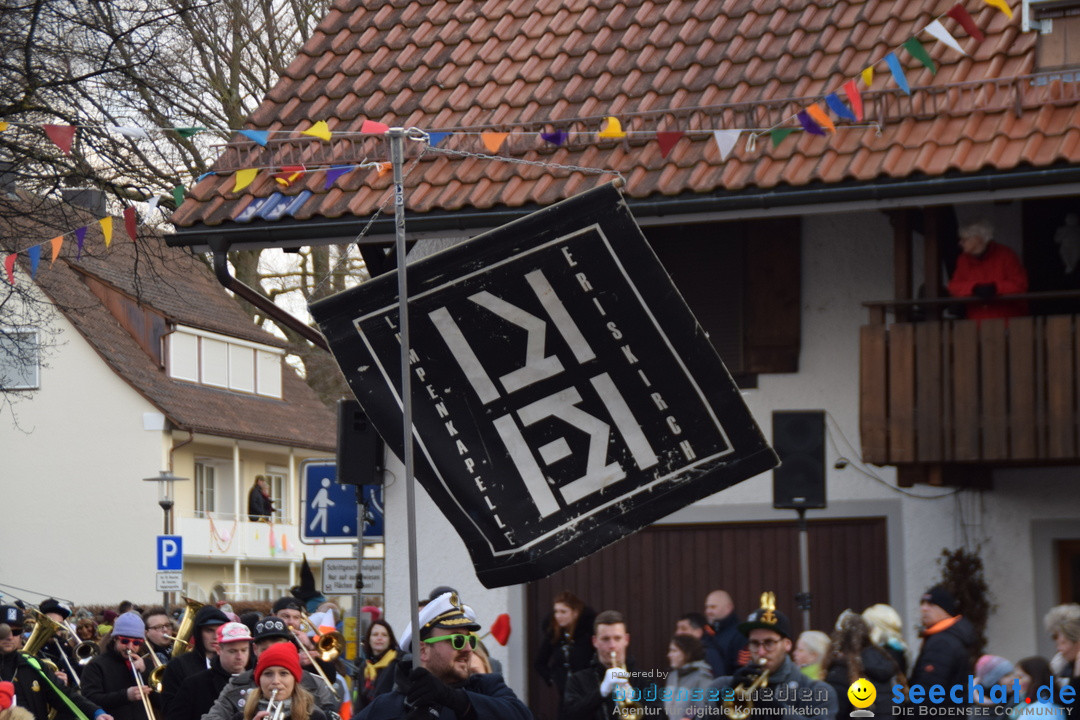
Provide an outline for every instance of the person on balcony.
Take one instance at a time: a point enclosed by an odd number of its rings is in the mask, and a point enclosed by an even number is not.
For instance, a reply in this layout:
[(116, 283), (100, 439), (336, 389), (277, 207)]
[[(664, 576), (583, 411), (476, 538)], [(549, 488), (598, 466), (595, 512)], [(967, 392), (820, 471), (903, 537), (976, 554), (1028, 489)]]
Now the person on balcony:
[(958, 258), (956, 268), (948, 285), (948, 292), (954, 297), (977, 297), (988, 302), (968, 304), (966, 308), (966, 318), (978, 320), (996, 318), (1020, 317), (1028, 313), (1027, 302), (1022, 300), (1001, 301), (993, 299), (999, 296), (1024, 293), (1028, 290), (1028, 274), (1014, 250), (993, 241), (993, 226), (987, 221), (981, 220), (961, 227), (959, 234), (959, 243), (963, 252)]
[(270, 489), (265, 476), (259, 474), (249, 492), (248, 505), (249, 520), (253, 522), (264, 521), (269, 521), (274, 511), (273, 501), (270, 496)]

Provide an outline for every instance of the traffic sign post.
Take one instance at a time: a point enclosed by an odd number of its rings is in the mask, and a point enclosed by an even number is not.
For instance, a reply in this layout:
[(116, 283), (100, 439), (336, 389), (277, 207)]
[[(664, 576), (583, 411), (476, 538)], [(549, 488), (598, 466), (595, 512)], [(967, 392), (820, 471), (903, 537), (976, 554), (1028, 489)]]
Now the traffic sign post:
[[(307, 460), (301, 463), (301, 514), (300, 541), (306, 544), (352, 544), (358, 542), (358, 505), (354, 486), (337, 484), (337, 464), (333, 461)], [(362, 535), (365, 541), (380, 541), (383, 533), (382, 486), (362, 486), (365, 500), (372, 518)]]
[(157, 568), (158, 572), (169, 571), (174, 571), (178, 572), (183, 570), (183, 557), (182, 536), (174, 535), (158, 535), (156, 544), (157, 562)]

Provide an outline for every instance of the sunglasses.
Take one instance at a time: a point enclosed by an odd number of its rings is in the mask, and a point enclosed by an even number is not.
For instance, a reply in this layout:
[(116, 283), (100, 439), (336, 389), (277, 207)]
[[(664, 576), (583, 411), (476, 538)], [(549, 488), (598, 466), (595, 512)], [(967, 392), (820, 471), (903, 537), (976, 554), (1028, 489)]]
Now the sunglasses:
[(121, 637), (120, 637), (115, 638), (119, 644), (124, 645), (130, 645), (135, 648), (141, 647), (144, 642), (142, 639)]
[(467, 643), (471, 649), (477, 648), (478, 639), (476, 635), (472, 634), (452, 634), (437, 637), (433, 637), (423, 640), (424, 643), (431, 644), (441, 641), (448, 640), (454, 650), (463, 650)]

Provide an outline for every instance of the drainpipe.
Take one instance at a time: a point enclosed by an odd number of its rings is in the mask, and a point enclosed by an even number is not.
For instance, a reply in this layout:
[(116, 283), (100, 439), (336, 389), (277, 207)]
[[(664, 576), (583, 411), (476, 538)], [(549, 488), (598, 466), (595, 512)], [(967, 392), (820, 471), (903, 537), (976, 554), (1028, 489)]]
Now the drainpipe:
[(233, 568), (234, 594), (239, 594), (238, 590), (240, 586), (241, 570), (240, 557), (246, 550), (246, 514), (241, 510), (241, 467), (239, 442), (234, 440), (233, 451), (234, 487), (234, 507), (239, 521), (237, 525), (244, 546), (235, 548), (237, 553), (233, 562)]

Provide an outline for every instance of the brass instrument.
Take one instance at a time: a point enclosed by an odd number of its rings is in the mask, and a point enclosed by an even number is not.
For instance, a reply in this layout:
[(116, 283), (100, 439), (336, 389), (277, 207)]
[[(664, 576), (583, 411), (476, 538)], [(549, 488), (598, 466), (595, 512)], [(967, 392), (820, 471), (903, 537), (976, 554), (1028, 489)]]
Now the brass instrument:
[(171, 657), (175, 658), (183, 654), (189, 650), (188, 643), (195, 629), (194, 621), (196, 613), (205, 605), (184, 596), (183, 600), (186, 604), (185, 610), (182, 616), (176, 635), (173, 639), (173, 646), (171, 652)]
[[(633, 720), (639, 720), (645, 717), (645, 709), (642, 704), (624, 696), (622, 699), (616, 699), (615, 704), (618, 710), (618, 715), (622, 718), (629, 718)], [(629, 678), (629, 674), (625, 666), (617, 664), (617, 653), (613, 650), (610, 655), (612, 669), (621, 669)], [(629, 683), (625, 687), (630, 688)]]
[(148, 653), (154, 667), (150, 672), (148, 676), (148, 685), (156, 692), (161, 693), (163, 687), (162, 683), (165, 669), (165, 665), (158, 656), (151, 645), (147, 641)]
[(324, 662), (330, 663), (337, 659), (346, 646), (344, 636), (339, 632), (335, 631), (324, 634), (319, 633), (318, 628), (314, 627), (309, 616), (301, 611), (301, 624), (311, 630), (315, 634), (314, 642), (319, 652), (319, 658)]
[[(59, 624), (33, 608), (25, 609), (35, 620), (34, 627), (24, 645), (22, 652), (30, 656), (37, 656), (48, 642), (53, 638), (60, 628)], [(39, 658), (40, 664), (54, 674), (60, 670), (54, 662), (46, 658)]]
[(274, 688), (266, 705), (267, 720), (283, 720), (285, 701), (274, 701), (278, 692), (278, 688)]
[(740, 684), (733, 689), (733, 699), (724, 701), (724, 715), (731, 720), (747, 720), (751, 715), (753, 708), (753, 700), (755, 693), (767, 685), (770, 674), (769, 670), (763, 667), (767, 662), (767, 658), (763, 657), (758, 660), (761, 671), (750, 685)]
[(60, 625), (60, 629), (67, 635), (67, 640), (72, 649), (72, 653), (76, 659), (76, 663), (80, 666), (85, 666), (95, 657), (101, 652), (100, 646), (95, 641), (80, 641), (75, 628), (65, 621)]
[(334, 697), (339, 699), (337, 688), (329, 679), (318, 663), (304, 644), (300, 633), (290, 626), (287, 626), (294, 637), (300, 651), (304, 653), (311, 662), (312, 667), (316, 670), (319, 676), (324, 682), (330, 690)]
[(143, 681), (140, 673), (133, 663), (138, 656), (129, 649), (127, 651), (127, 657), (138, 688), (146, 716), (148, 720), (155, 720), (154, 714), (149, 695), (143, 691), (147, 686)]

